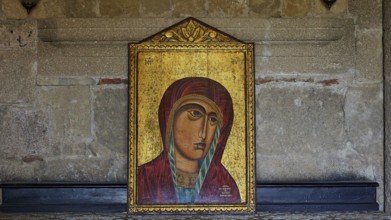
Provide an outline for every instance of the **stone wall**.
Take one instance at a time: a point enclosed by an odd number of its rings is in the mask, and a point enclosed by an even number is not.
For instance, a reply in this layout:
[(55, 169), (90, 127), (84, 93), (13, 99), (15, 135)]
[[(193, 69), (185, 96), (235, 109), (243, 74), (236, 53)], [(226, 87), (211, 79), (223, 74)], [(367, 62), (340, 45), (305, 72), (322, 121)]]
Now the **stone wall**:
[(384, 202), (384, 129), (383, 125), (382, 0), (340, 0), (329, 10), (318, 0), (236, 0), (232, 1), (182, 0), (115, 0), (110, 1), (92, 0), (41, 0), (29, 15), (17, 0), (1, 0), (0, 16), (0, 182), (89, 182), (126, 183), (127, 144), (127, 44), (147, 37), (189, 16), (193, 16), (235, 37), (255, 44), (256, 94), (257, 182), (272, 182), (354, 180), (368, 180), (379, 182), (378, 201), (382, 210)]
[(385, 120), (385, 166), (385, 192), (386, 198), (385, 202), (386, 212), (391, 213), (391, 159), (391, 1), (384, 1), (383, 10), (383, 14), (384, 24), (383, 28), (384, 32), (383, 42), (384, 46), (384, 78), (385, 96), (384, 100)]

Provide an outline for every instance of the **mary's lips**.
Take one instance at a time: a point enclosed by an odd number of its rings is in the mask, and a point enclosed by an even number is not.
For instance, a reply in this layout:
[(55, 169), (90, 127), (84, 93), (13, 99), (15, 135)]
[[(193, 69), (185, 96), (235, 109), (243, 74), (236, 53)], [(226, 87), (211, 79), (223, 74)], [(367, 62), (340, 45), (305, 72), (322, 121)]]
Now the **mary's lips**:
[(206, 145), (204, 142), (200, 142), (198, 143), (194, 143), (194, 144), (197, 150), (198, 149), (205, 149)]

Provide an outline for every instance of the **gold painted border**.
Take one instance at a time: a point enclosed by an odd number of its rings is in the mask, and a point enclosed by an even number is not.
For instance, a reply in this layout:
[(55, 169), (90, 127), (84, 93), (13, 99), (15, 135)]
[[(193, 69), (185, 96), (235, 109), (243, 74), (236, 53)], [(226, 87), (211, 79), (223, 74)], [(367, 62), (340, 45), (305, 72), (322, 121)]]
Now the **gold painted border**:
[[(129, 112), (128, 161), (128, 213), (160, 213), (164, 212), (177, 213), (248, 213), (255, 212), (256, 207), (255, 200), (255, 142), (254, 131), (255, 127), (254, 106), (254, 96), (255, 92), (254, 81), (254, 44), (240, 42), (233, 38), (227, 38), (227, 35), (223, 35), (225, 42), (203, 42), (199, 43), (189, 42), (156, 42), (156, 37), (160, 34), (150, 37), (150, 41), (144, 41), (140, 43), (133, 44), (129, 44)], [(246, 198), (244, 203), (232, 204), (220, 203), (206, 204), (151, 204), (145, 205), (137, 204), (137, 145), (137, 99), (137, 80), (138, 74), (137, 70), (138, 62), (137, 54), (142, 51), (162, 51), (179, 50), (194, 51), (221, 50), (245, 52), (245, 90), (246, 116), (246, 159), (247, 171), (246, 175), (247, 179), (246, 184)], [(206, 25), (197, 20), (190, 19), (186, 19), (178, 26), (185, 24), (190, 21), (198, 22), (202, 25)], [(206, 26), (214, 31), (216, 30)], [(168, 33), (164, 31), (160, 33)]]

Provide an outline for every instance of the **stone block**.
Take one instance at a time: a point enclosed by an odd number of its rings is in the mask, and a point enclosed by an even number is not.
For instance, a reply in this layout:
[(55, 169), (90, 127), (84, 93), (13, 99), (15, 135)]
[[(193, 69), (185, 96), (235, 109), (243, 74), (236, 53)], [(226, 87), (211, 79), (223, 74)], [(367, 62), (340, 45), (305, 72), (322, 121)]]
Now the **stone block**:
[(98, 143), (110, 149), (115, 152), (118, 152), (125, 155), (127, 151), (127, 127), (128, 123), (127, 118), (127, 102), (128, 104), (127, 95), (127, 89), (99, 89), (95, 92), (94, 113), (95, 131)]
[(288, 1), (284, 1), (282, 7), (282, 15), (286, 17), (304, 17), (311, 11), (312, 7), (312, 0), (290, 0)]
[(365, 82), (372, 81), (379, 82), (383, 80), (383, 45), (382, 40), (383, 34), (381, 30), (367, 30), (365, 31), (357, 31), (356, 36), (356, 81), (361, 82)]
[(10, 159), (0, 159), (0, 182), (2, 183), (23, 182), (27, 183), (40, 182), (41, 178), (42, 167), (45, 161), (38, 160), (33, 162), (27, 163), (20, 160), (16, 160), (12, 158)]
[(376, 84), (371, 84), (364, 86), (353, 87), (349, 88), (346, 95), (345, 114), (346, 126), (347, 130), (346, 137), (348, 140), (346, 149), (340, 153), (348, 162), (345, 164), (351, 168), (356, 174), (366, 178), (366, 179), (378, 182), (380, 185), (378, 189), (377, 199), (382, 211), (384, 195), (383, 196), (384, 184), (383, 180), (384, 174), (384, 140), (383, 107), (383, 87), (381, 83)]
[(272, 0), (274, 1), (266, 0), (249, 0), (249, 6), (250, 16), (253, 17), (281, 17), (281, 0)]
[(382, 92), (380, 83), (365, 87), (346, 88), (341, 85), (325, 86), (316, 86), (311, 83), (291, 83), (280, 83), (260, 85), (256, 87), (256, 104), (257, 182), (330, 181), (368, 180), (377, 182), (381, 185), (378, 190), (378, 202), (382, 208), (383, 200), (383, 167)]
[(68, 18), (89, 18), (98, 17), (99, 15), (99, 0), (66, 0), (65, 7), (65, 16)]
[[(345, 73), (354, 68), (354, 32), (353, 19), (300, 19), (299, 23), (297, 19), (276, 19), (272, 20), (248, 18), (236, 18), (231, 20), (219, 18), (207, 18), (205, 22), (223, 31), (245, 41), (256, 42), (256, 73), (288, 73), (292, 72), (325, 73), (336, 74)], [(127, 77), (127, 48), (126, 39), (136, 41), (146, 37), (178, 21), (174, 19), (103, 19), (79, 19), (69, 20), (57, 19), (59, 20), (43, 21), (39, 22), (40, 38), (43, 42), (39, 46), (39, 60), (43, 64), (39, 66), (39, 74), (47, 76), (104, 76), (109, 75), (123, 78)], [(89, 44), (82, 44), (82, 41), (89, 41)], [(91, 41), (98, 41), (98, 43), (91, 43)]]
[(134, 18), (130, 19), (126, 18), (86, 19), (50, 19), (38, 21), (39, 37), (43, 42), (59, 42), (63, 41), (67, 42), (69, 46), (76, 46), (81, 45), (87, 47), (91, 45), (96, 41), (103, 41), (102, 44), (117, 46), (122, 44), (126, 51), (127, 47), (127, 43), (138, 41), (160, 31), (168, 26), (180, 21), (178, 18), (173, 19), (173, 18), (156, 19), (152, 18)]
[(323, 2), (323, 0), (315, 0), (314, 3), (314, 8), (315, 14), (324, 17), (334, 17), (343, 16), (347, 14), (348, 8), (348, 0), (338, 0), (334, 3), (330, 9), (328, 9), (326, 5)]
[(256, 170), (256, 176), (257, 182), (292, 182), (297, 181), (336, 180), (338, 176), (346, 175), (346, 181), (352, 176), (349, 166), (350, 160), (342, 157), (339, 152), (346, 148), (346, 135), (345, 131), (344, 106), (345, 97), (338, 85), (330, 87), (316, 86), (311, 83), (293, 83), (277, 84), (256, 85), (256, 159), (257, 163)]
[(1, 22), (0, 27), (0, 50), (17, 50), (36, 49), (37, 43), (37, 23), (34, 21), (12, 21), (9, 20)]
[[(337, 76), (340, 75), (346, 75), (346, 77), (350, 77), (353, 73), (349, 70), (353, 65), (351, 61), (347, 62), (344, 62), (338, 59), (338, 57), (289, 57), (259, 56), (255, 56), (255, 67), (256, 77), (276, 75), (289, 76), (289, 75), (294, 76), (299, 73), (306, 75), (311, 75), (315, 73), (331, 75)], [(298, 66), (298, 63), (303, 64)]]
[(353, 15), (357, 20), (357, 25), (362, 29), (381, 29), (382, 27), (382, 0), (349, 0), (349, 13)]
[(44, 164), (42, 165), (41, 178), (42, 181), (50, 182), (54, 181), (55, 182), (64, 181), (69, 182), (96, 183), (126, 183), (126, 178), (127, 174), (126, 169), (126, 165), (118, 169), (118, 162), (115, 160), (122, 160), (126, 158), (119, 159), (116, 157), (107, 157), (103, 158), (89, 157), (78, 156), (80, 157), (56, 158), (52, 158), (44, 161)]
[(3, 13), (4, 13), (7, 18), (12, 19), (23, 19), (27, 18), (28, 14), (26, 10), (19, 1), (13, 0), (2, 0), (1, 4)]
[(172, 15), (175, 17), (186, 17), (190, 16), (197, 17), (206, 17), (208, 12), (205, 7), (207, 1), (205, 0), (173, 0), (172, 2), (172, 6), (173, 10)]
[(109, 1), (100, 1), (99, 7), (100, 11), (100, 15), (103, 17), (138, 17), (139, 15), (139, 9), (140, 1), (138, 0), (131, 0), (133, 1), (125, 0), (113, 0)]
[(31, 16), (35, 18), (35, 17), (40, 18), (63, 18), (67, 16), (67, 6), (66, 8), (67, 1), (61, 0), (40, 0), (40, 1), (37, 5), (31, 12)]
[(89, 77), (57, 77), (41, 76), (37, 76), (37, 85), (42, 86), (63, 86), (82, 85), (96, 85), (96, 83), (94, 79)]
[(208, 12), (208, 16), (211, 17), (248, 17), (249, 11), (249, 9), (248, 4), (246, 0), (217, 0), (213, 1), (208, 1), (206, 4), (206, 8)]
[[(37, 19), (44, 19), (48, 18), (47, 13), (48, 8), (45, 8), (45, 5), (47, 1), (51, 1), (49, 0), (40, 0), (31, 10), (28, 15), (28, 18)], [(55, 1), (57, 0), (52, 0)]]
[(38, 101), (41, 108), (47, 113), (51, 120), (50, 123), (50, 134), (53, 141), (53, 145), (57, 145), (61, 146), (69, 144), (81, 139), (91, 137), (91, 120), (90, 97), (90, 90), (88, 86), (42, 86), (38, 92)]
[(383, 28), (386, 30), (390, 30), (391, 28), (391, 2), (389, 1), (383, 1), (382, 5), (383, 7)]
[(385, 164), (385, 198), (386, 199), (385, 204), (386, 210), (389, 214), (391, 211), (391, 80), (389, 79), (384, 81), (385, 91), (384, 103), (385, 119), (384, 117), (385, 123)]
[[(40, 40), (46, 43), (52, 43), (52, 47), (64, 47), (69, 48), (67, 54), (70, 55), (69, 51), (73, 48), (78, 50), (74, 54), (80, 53), (85, 55), (84, 48), (88, 51), (93, 51), (91, 48), (100, 46), (111, 53), (110, 46), (116, 47), (120, 46), (124, 48), (125, 56), (127, 50), (126, 43), (130, 42), (136, 42), (156, 33), (169, 26), (181, 20), (180, 18), (138, 18), (130, 19), (116, 18), (114, 19), (52, 19), (38, 21), (39, 36)], [(291, 44), (299, 42), (301, 43), (321, 43), (325, 45), (334, 41), (341, 39), (349, 41), (354, 37), (354, 26), (353, 19), (318, 18), (303, 19), (272, 19), (250, 18), (204, 18), (202, 21), (224, 32), (244, 41), (257, 42), (262, 41), (266, 43), (278, 43), (278, 41), (292, 41)], [(100, 56), (100, 53), (93, 54), (89, 53), (90, 56)]]
[(37, 26), (35, 21), (8, 21), (1, 22), (0, 27), (0, 95), (0, 103), (30, 103), (33, 99), (35, 80), (37, 70), (36, 53), (33, 49), (36, 49), (37, 33)]
[(39, 50), (38, 57), (40, 64), (38, 68), (38, 74), (45, 76), (98, 76), (102, 75), (123, 76), (127, 76), (128, 59), (127, 58), (127, 43), (110, 45), (104, 44), (91, 44), (93, 45), (71, 44), (72, 45), (57, 43), (43, 43), (39, 45)]
[(0, 2), (0, 19), (1, 21), (6, 20), (6, 16), (3, 9), (2, 2)]
[(158, 1), (152, 0), (144, 0), (140, 1), (141, 6), (140, 15), (143, 17), (170, 17), (172, 14), (171, 4), (171, 0), (162, 0)]
[(0, 103), (16, 104), (17, 103), (28, 103), (32, 102), (34, 98), (35, 80), (37, 70), (36, 53), (29, 51), (13, 51), (0, 51)]
[(87, 144), (85, 143), (79, 143), (75, 142), (77, 143), (72, 143), (66, 144), (66, 145), (62, 147), (62, 155), (69, 156), (83, 156), (87, 155)]
[(391, 40), (391, 29), (386, 29), (384, 30), (383, 39), (383, 45), (384, 63), (384, 75), (386, 79), (391, 79)]
[[(349, 88), (346, 97), (345, 114), (348, 131), (348, 137), (357, 154), (367, 157), (368, 160), (375, 159), (381, 161), (383, 152), (383, 140), (384, 136), (383, 131), (383, 87), (381, 83), (377, 84), (360, 87), (353, 87)], [(381, 168), (380, 163), (378, 168)]]
[[(49, 139), (48, 132), (49, 134), (48, 118), (42, 111), (29, 108), (16, 107), (8, 105), (0, 105), (0, 162), (1, 166), (5, 166), (5, 159), (7, 159), (21, 162), (24, 161), (28, 163), (37, 160), (42, 160), (46, 155), (50, 155), (52, 151), (48, 147)], [(0, 172), (0, 176), (4, 173)]]

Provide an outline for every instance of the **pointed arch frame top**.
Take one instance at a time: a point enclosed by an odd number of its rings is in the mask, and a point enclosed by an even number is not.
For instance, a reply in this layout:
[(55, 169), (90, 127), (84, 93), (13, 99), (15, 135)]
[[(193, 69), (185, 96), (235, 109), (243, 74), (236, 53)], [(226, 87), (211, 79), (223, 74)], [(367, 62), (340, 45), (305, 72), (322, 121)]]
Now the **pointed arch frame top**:
[[(194, 18), (189, 17), (137, 43), (129, 43), (129, 120), (128, 149), (128, 213), (248, 213), (255, 212), (255, 159), (254, 114), (254, 44), (241, 41)], [(140, 173), (148, 164), (164, 154), (159, 124), (159, 105), (166, 90), (174, 83), (186, 78), (196, 81), (201, 78), (217, 82), (223, 86), (231, 96), (234, 115), (231, 121), (232, 127), (221, 158), (219, 168), (228, 172), (231, 180), (225, 179), (214, 189), (217, 195), (211, 195), (211, 199), (205, 198), (184, 203), (171, 200), (166, 200), (157, 197), (171, 198), (170, 195), (163, 195), (171, 186), (166, 189), (161, 186), (155, 186), (146, 191), (138, 183), (152, 180), (157, 173), (144, 174)], [(155, 187), (159, 191), (159, 195), (154, 195)], [(172, 176), (172, 169), (166, 176)]]
[(187, 43), (206, 43), (211, 42), (218, 43), (245, 43), (225, 33), (193, 17), (189, 17), (161, 31), (156, 34), (141, 41), (140, 43), (148, 42), (151, 43), (162, 43), (166, 42)]

